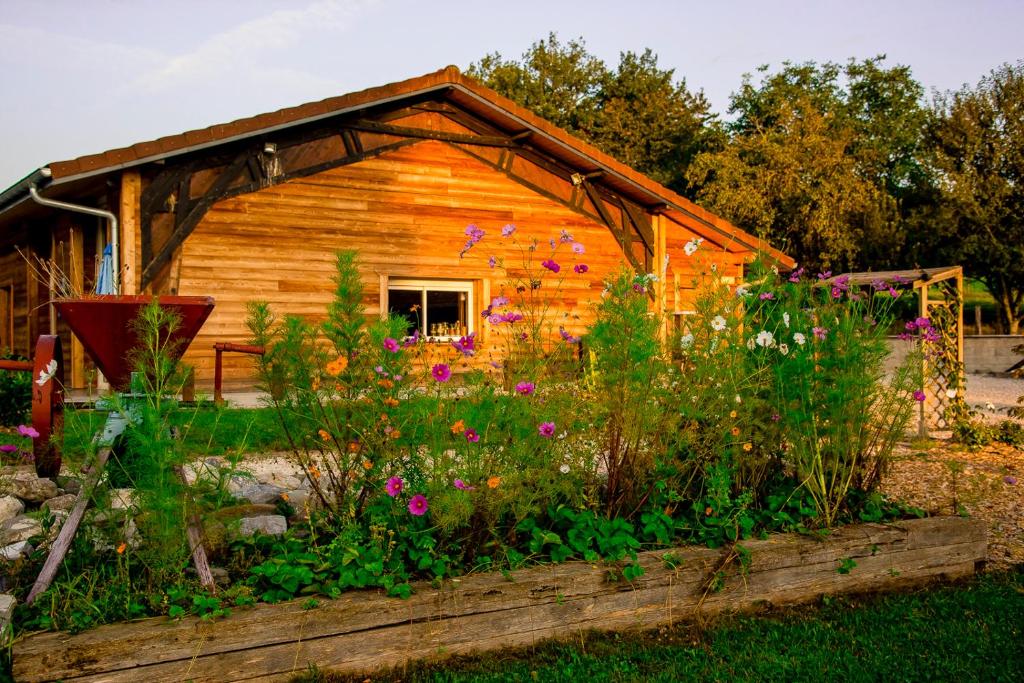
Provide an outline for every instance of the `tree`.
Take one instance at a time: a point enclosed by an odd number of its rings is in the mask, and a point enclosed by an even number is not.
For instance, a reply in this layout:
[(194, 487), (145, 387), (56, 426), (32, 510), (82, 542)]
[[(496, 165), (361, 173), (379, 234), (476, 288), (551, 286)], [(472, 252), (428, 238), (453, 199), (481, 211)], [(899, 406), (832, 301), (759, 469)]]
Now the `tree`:
[(935, 188), (940, 200), (939, 208), (930, 215), (924, 244), (939, 257), (965, 265), (968, 274), (981, 280), (995, 299), (1001, 325), (1012, 334), (1018, 334), (1024, 314), (1024, 61), (1013, 65), (1005, 64), (991, 72), (974, 87), (946, 93), (936, 98), (928, 131), (930, 158), (935, 174)]
[(688, 187), (685, 177), (686, 167), (697, 153), (714, 145), (720, 134), (708, 102), (701, 92), (690, 93), (684, 81), (676, 81), (673, 69), (659, 69), (656, 55), (649, 49), (640, 54), (622, 52), (617, 69), (612, 71), (599, 59), (588, 53), (582, 37), (562, 45), (553, 32), (546, 39), (534, 43), (519, 61), (507, 60), (495, 52), (468, 67), (468, 74), (553, 123), (592, 143), (610, 155), (677, 191), (686, 192)]
[(884, 68), (884, 56), (860, 62), (785, 64), (776, 74), (763, 65), (759, 83), (748, 74), (730, 102), (729, 142), (722, 149), (698, 155), (688, 170), (688, 179), (697, 189), (697, 197), (704, 205), (784, 249), (807, 267), (845, 269), (901, 265), (905, 214), (918, 200), (921, 177), (917, 156), (924, 113), (920, 104), (922, 89), (905, 67)]

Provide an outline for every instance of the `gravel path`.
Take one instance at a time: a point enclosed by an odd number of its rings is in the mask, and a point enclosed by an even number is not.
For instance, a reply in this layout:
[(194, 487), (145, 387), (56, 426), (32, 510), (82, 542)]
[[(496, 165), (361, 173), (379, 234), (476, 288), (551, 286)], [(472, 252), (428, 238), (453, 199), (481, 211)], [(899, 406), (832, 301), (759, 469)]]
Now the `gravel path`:
[(968, 404), (982, 415), (988, 418), (1006, 418), (1008, 409), (1017, 405), (1016, 400), (1024, 394), (1024, 378), (978, 374), (967, 374), (966, 379), (966, 393), (965, 397)]

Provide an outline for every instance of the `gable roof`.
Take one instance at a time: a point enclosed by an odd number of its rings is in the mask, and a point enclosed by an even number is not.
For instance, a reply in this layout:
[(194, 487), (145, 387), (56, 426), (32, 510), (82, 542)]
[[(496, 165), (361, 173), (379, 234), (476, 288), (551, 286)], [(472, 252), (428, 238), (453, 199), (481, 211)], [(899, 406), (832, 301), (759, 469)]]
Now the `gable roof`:
[(0, 215), (26, 198), (30, 184), (57, 186), (250, 137), (395, 101), (436, 93), (511, 133), (529, 132), (532, 145), (584, 173), (602, 173), (602, 182), (647, 206), (659, 206), (667, 216), (718, 243), (733, 243), (745, 249), (763, 252), (783, 266), (793, 267), (792, 259), (766, 242), (701, 207), (503, 96), (464, 75), (453, 65), (415, 78), (186, 132), (99, 153), (51, 163), (39, 169), (0, 194)]

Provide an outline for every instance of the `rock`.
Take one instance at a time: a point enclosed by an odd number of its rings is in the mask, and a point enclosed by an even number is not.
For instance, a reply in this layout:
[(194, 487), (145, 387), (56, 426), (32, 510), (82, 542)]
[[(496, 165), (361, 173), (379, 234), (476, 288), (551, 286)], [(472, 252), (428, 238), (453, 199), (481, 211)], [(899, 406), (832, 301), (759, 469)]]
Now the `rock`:
[(56, 479), (57, 485), (67, 493), (70, 494), (78, 494), (81, 489), (81, 481), (77, 478), (65, 476), (58, 476)]
[(296, 488), (286, 492), (282, 497), (293, 509), (297, 518), (307, 519), (312, 504), (309, 491), (303, 488)]
[(0, 498), (0, 525), (21, 514), (24, 510), (24, 505), (20, 499), (10, 495), (6, 495)]
[(45, 501), (42, 505), (43, 509), (53, 512), (60, 511), (67, 512), (71, 510), (77, 500), (77, 496), (73, 494), (65, 494)]
[(136, 501), (135, 490), (131, 488), (121, 488), (110, 490), (110, 501), (112, 510), (127, 510), (134, 509), (136, 505)]
[(245, 517), (240, 520), (238, 531), (238, 535), (244, 537), (250, 537), (257, 533), (275, 536), (282, 536), (287, 530), (287, 522), (285, 517), (280, 515), (265, 515), (256, 517)]
[(260, 483), (248, 477), (236, 475), (232, 477), (228, 484), (228, 490), (234, 497), (244, 499), (255, 504), (263, 504), (275, 501), (285, 492), (284, 488), (271, 484)]
[(20, 541), (0, 548), (0, 557), (10, 562), (15, 561), (29, 555), (33, 550), (33, 546), (27, 541)]
[(274, 485), (286, 489), (299, 488), (302, 475), (302, 470), (289, 460), (281, 458), (269, 458), (265, 459), (245, 462), (240, 468), (252, 475), (253, 478), (263, 483)]
[(25, 515), (21, 515), (6, 522), (0, 530), (0, 545), (8, 545), (27, 540), (37, 535), (41, 534), (43, 530), (41, 522), (37, 519)]
[(7, 646), (10, 635), (10, 626), (17, 601), (12, 595), (6, 594), (0, 594), (0, 645)]
[(223, 586), (229, 586), (231, 582), (228, 570), (222, 567), (211, 567), (210, 570), (216, 584)]
[(57, 485), (50, 479), (37, 477), (34, 472), (17, 472), (0, 480), (0, 493), (11, 494), (27, 502), (40, 503), (58, 495)]

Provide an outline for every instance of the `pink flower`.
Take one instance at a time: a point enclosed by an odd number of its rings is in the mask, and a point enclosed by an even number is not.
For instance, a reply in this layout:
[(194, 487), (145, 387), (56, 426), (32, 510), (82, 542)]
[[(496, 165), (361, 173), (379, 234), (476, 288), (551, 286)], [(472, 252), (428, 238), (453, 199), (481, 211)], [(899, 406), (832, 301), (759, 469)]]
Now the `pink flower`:
[(469, 491), (475, 490), (475, 487), (470, 486), (466, 484), (463, 480), (459, 479), (454, 479), (454, 487), (460, 490)]
[(383, 344), (384, 349), (393, 353), (397, 353), (400, 348), (399, 341), (389, 337), (384, 339)]
[(554, 273), (558, 273), (560, 270), (560, 265), (552, 259), (546, 259), (540, 264), (545, 268), (549, 270)]
[(766, 300), (774, 300), (774, 294), (770, 292), (761, 292), (759, 295), (759, 299), (763, 301)]
[(815, 337), (820, 340), (824, 340), (826, 338), (828, 331), (827, 329), (820, 327), (816, 326), (811, 329)]
[(586, 252), (583, 244), (579, 243), (572, 243), (572, 249), (573, 253), (578, 254), (582, 254)]
[(567, 332), (564, 328), (559, 327), (560, 335), (565, 342), (569, 344), (574, 344), (579, 342), (581, 338), (574, 336)]
[(479, 434), (475, 430), (471, 428), (467, 428), (464, 433), (467, 441), (471, 443), (475, 443), (479, 442), (480, 438)]
[(451, 372), (449, 366), (446, 364), (441, 363), (439, 364), (435, 364), (432, 368), (431, 373), (434, 379), (438, 382), (447, 382), (451, 376)]
[(421, 516), (425, 514), (428, 509), (428, 502), (425, 496), (421, 494), (416, 494), (409, 500), (408, 508), (410, 513), (415, 516)]
[(30, 426), (23, 425), (19, 425), (18, 431), (21, 436), (28, 437), (34, 439), (40, 436), (37, 430)]
[(413, 346), (419, 341), (420, 337), (420, 332), (418, 328), (412, 333), (412, 335), (406, 338), (403, 343), (403, 347), (406, 348)]
[(926, 397), (925, 393), (921, 389), (913, 391), (913, 399), (919, 402), (924, 402)]
[(459, 339), (452, 342), (452, 347), (459, 351), (465, 356), (472, 356), (475, 352), (475, 332), (467, 336), (463, 336)]
[(790, 283), (799, 283), (802, 275), (805, 271), (805, 268), (801, 267), (791, 273), (788, 279)]
[(535, 383), (526, 381), (523, 381), (516, 384), (515, 389), (516, 392), (521, 395), (531, 395), (535, 390)]
[(574, 272), (578, 274), (582, 274), (587, 273), (589, 269), (588, 265), (584, 264), (576, 264), (574, 267)]
[(18, 451), (19, 450), (18, 446), (11, 444), (4, 444), (0, 446), (0, 452), (6, 453), (10, 454)]
[(497, 262), (496, 257), (492, 255), (492, 256), (489, 257), (488, 262), (489, 267), (493, 269), (496, 266)]
[(550, 438), (554, 436), (555, 432), (556, 426), (554, 422), (542, 422), (538, 427), (538, 433), (542, 436), (546, 438)]
[(395, 497), (399, 495), (403, 489), (404, 483), (402, 479), (396, 475), (387, 480), (386, 485), (386, 493), (391, 497)]
[(509, 237), (515, 232), (516, 228), (513, 224), (507, 224), (502, 228), (501, 233), (503, 237)]

